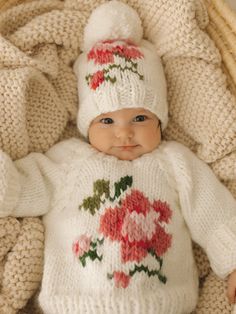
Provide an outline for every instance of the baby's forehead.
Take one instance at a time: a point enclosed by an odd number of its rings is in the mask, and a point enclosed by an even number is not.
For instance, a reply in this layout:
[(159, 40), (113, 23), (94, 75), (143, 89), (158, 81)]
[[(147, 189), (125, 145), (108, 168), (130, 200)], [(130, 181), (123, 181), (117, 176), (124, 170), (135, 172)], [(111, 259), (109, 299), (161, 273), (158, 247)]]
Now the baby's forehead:
[(139, 115), (143, 114), (147, 114), (156, 116), (155, 114), (148, 110), (142, 107), (138, 107), (136, 108), (125, 108), (108, 112), (103, 113), (97, 116), (95, 119), (105, 117), (123, 117)]

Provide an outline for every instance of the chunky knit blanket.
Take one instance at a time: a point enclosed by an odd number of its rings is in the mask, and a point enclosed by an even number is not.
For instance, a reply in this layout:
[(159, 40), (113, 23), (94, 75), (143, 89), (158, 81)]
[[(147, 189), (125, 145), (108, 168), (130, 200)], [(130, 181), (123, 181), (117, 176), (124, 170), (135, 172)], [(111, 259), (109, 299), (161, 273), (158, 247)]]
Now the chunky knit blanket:
[[(21, 158), (33, 151), (44, 152), (54, 144), (64, 138), (80, 135), (76, 129), (75, 120), (78, 104), (75, 75), (72, 70), (72, 65), (80, 51), (84, 26), (92, 10), (106, 0), (9, 0), (0, 2), (0, 148), (10, 154), (13, 159)], [(221, 39), (217, 29), (219, 16), (225, 26), (224, 17), (219, 14), (222, 0), (203, 1), (198, 0), (122, 0), (136, 9), (142, 20), (146, 38), (156, 45), (157, 53), (162, 57), (168, 84), (168, 95), (170, 119), (164, 135), (166, 139), (173, 139), (183, 143), (190, 148), (203, 160), (210, 165), (221, 181), (223, 181), (236, 198), (236, 112), (235, 89), (236, 75), (232, 68), (232, 47), (227, 49), (227, 43), (232, 43), (232, 37), (227, 41), (230, 32), (221, 33)], [(26, 308), (22, 309), (35, 292), (40, 282), (43, 260), (43, 228), (39, 218), (25, 218), (21, 220), (9, 218), (0, 220), (0, 313), (17, 313), (21, 309), (21, 313), (38, 313), (38, 308), (30, 300)], [(196, 246), (195, 253), (198, 264), (201, 288), (199, 301), (196, 313), (231, 313), (225, 295), (225, 283), (214, 276), (203, 252)], [(232, 29), (236, 18), (230, 10), (231, 18), (228, 27), (233, 35)], [(231, 45), (235, 48), (236, 38)]]

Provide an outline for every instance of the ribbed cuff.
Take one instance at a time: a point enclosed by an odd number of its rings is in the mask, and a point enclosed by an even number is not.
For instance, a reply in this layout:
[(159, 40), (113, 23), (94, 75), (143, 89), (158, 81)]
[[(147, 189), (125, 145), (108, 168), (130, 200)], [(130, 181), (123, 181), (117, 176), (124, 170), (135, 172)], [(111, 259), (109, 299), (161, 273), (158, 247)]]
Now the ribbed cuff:
[(0, 181), (0, 217), (4, 217), (8, 216), (12, 214), (16, 206), (19, 197), (20, 189), (19, 175), (15, 167), (13, 162), (6, 154), (2, 153), (1, 152), (0, 161), (0, 174), (1, 172)]
[(125, 297), (116, 297), (112, 294), (103, 295), (86, 296), (78, 295), (77, 297), (74, 295), (64, 295), (58, 296), (49, 294), (44, 292), (39, 295), (39, 303), (44, 313), (45, 314), (83, 314), (87, 313), (96, 314), (119, 314), (123, 313), (142, 314), (170, 314), (191, 313), (196, 306), (198, 293), (196, 285), (190, 285), (184, 289), (181, 286), (174, 289), (165, 289), (165, 291), (156, 291), (156, 294), (151, 291), (147, 291), (147, 293), (132, 295), (128, 295)]
[(223, 279), (233, 271), (236, 269), (236, 217), (233, 217), (228, 223), (224, 224), (217, 228), (211, 236), (208, 242), (207, 247), (207, 253), (213, 270), (219, 277)]

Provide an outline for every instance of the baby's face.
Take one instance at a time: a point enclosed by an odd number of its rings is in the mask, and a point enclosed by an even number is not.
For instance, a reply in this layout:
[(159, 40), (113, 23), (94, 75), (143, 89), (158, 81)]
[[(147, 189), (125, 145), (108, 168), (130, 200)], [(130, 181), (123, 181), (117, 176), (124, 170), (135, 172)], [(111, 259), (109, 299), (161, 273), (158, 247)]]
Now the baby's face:
[(93, 120), (89, 128), (89, 141), (93, 147), (97, 149), (97, 150), (116, 157), (122, 160), (133, 160), (141, 156), (154, 150), (161, 142), (161, 136), (160, 123), (156, 115), (145, 109), (141, 108), (127, 108), (100, 115)]

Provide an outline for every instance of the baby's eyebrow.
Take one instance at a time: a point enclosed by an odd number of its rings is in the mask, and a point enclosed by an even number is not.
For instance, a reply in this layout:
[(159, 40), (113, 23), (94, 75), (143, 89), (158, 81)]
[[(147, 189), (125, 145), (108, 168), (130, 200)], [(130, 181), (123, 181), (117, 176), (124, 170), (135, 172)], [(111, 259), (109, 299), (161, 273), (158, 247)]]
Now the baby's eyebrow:
[(93, 122), (97, 122), (101, 120), (102, 119), (107, 118), (111, 118), (110, 115), (105, 113), (106, 114), (102, 114), (96, 117), (93, 121)]
[(109, 114), (103, 114), (99, 116), (98, 119), (107, 118), (111, 118), (111, 115)]
[(141, 109), (137, 109), (137, 113), (148, 113), (149, 111), (144, 108), (139, 108)]

